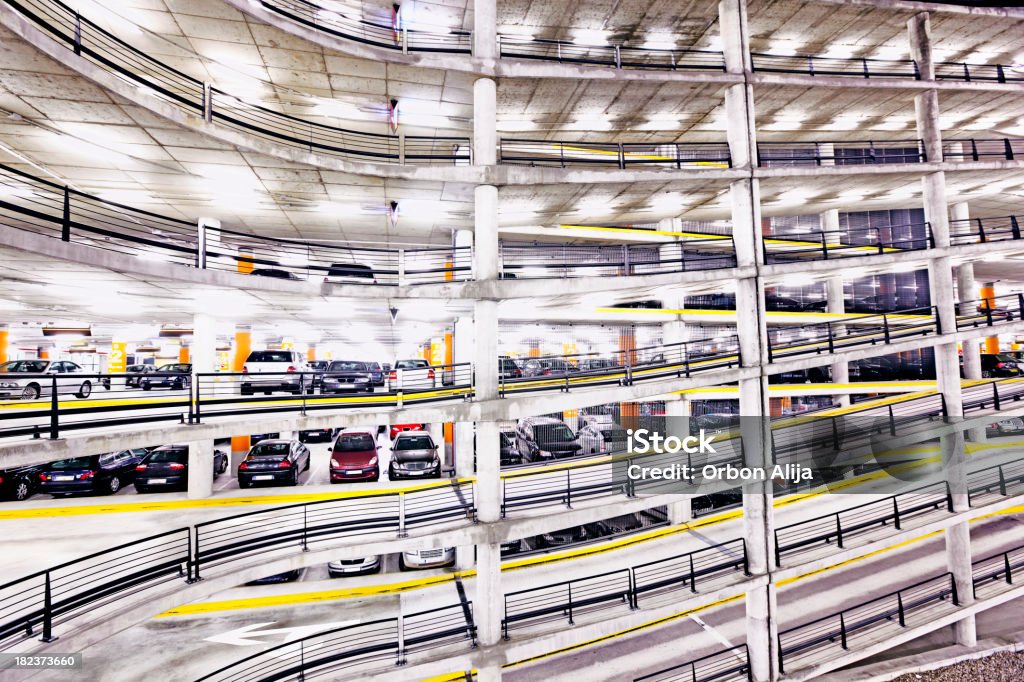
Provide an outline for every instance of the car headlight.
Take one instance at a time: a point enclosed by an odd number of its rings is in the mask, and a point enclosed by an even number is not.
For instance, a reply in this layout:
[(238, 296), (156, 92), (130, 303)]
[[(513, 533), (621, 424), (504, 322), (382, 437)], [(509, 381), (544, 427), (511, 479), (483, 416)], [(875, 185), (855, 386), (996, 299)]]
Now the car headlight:
[(331, 459), (331, 466), (334, 468), (341, 468), (342, 465), (339, 461)]
[(440, 466), (441, 462), (440, 463), (440, 458), (437, 456), (435, 456), (432, 462), (432, 466), (436, 466), (434, 467)]
[(10, 381), (3, 381), (5, 382), (0, 382), (0, 387), (7, 388), (17, 388), (18, 384), (16, 382)]
[(378, 462), (378, 458), (379, 457), (376, 456), (372, 457), (368, 464), (368, 466), (376, 466)]
[(552, 457), (553, 455), (550, 451), (540, 450), (538, 450), (538, 454), (542, 457)]

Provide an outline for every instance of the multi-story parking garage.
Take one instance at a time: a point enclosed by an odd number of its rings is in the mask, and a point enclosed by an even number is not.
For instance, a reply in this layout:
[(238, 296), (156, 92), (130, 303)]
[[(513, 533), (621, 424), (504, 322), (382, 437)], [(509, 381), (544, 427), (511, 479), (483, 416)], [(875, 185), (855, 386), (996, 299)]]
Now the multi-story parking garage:
[[(0, 341), (0, 514), (7, 550), (0, 559), (0, 641), (4, 653), (43, 657), (3, 673), (12, 679), (207, 680), (351, 679), (682, 680), (863, 679), (1017, 649), (1024, 547), (1020, 535), (1024, 277), (1019, 204), (1024, 198), (1024, 10), (915, 2), (525, 3), (342, 3), (325, 0), (174, 1), (0, 0), (0, 227), (5, 264)], [(699, 489), (650, 486), (621, 472), (667, 459), (627, 451), (628, 431), (676, 423), (719, 437), (716, 468), (816, 463), (810, 480), (698, 480)]]

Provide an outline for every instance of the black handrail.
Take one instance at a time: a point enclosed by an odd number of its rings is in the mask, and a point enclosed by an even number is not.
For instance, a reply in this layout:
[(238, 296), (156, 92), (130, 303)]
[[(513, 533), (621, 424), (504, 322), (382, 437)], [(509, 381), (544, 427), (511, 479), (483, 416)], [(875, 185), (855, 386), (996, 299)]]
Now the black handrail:
[(749, 661), (749, 651), (747, 645), (743, 644), (694, 659), (642, 676), (634, 678), (634, 682), (735, 682), (752, 681), (752, 672)]

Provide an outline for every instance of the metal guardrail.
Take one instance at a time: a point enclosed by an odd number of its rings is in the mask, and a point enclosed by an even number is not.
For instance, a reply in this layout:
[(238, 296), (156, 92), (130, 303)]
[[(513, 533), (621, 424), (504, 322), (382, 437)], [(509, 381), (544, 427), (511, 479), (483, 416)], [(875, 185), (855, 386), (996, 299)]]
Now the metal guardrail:
[(664, 49), (611, 45), (590, 46), (578, 44), (571, 41), (537, 38), (523, 38), (501, 34), (498, 38), (500, 56), (520, 59), (603, 66), (621, 69), (681, 70), (725, 72), (724, 54), (720, 51), (697, 49)]
[(368, 20), (347, 15), (336, 6), (328, 7), (306, 0), (252, 0), (262, 8), (306, 27), (338, 37), (373, 46), (401, 52), (424, 52), (466, 54), (472, 53), (472, 36), (470, 32), (457, 30), (443, 32), (435, 31), (411, 30), (402, 25), (400, 15), (389, 25), (372, 22)]
[[(956, 324), (958, 330), (970, 328), (985, 327), (990, 327), (1010, 322), (1024, 318), (1024, 293), (997, 296), (986, 299), (963, 301), (959, 303), (959, 309), (962, 313), (957, 315)], [(964, 313), (965, 309), (972, 312)]]
[(682, 588), (696, 593), (698, 578), (704, 580), (730, 574), (740, 570), (749, 576), (744, 539), (738, 539), (678, 555), (625, 568), (543, 586), (506, 593), (504, 597), (504, 615), (501, 628), (506, 640), (511, 629), (565, 617), (571, 626), (577, 613), (596, 611), (624, 604), (631, 609), (639, 608), (639, 597), (643, 594), (665, 594)]
[(467, 165), (471, 162), (469, 137), (398, 136), (351, 130), (303, 119), (243, 100), (164, 63), (135, 48), (100, 27), (58, 0), (4, 0), (51, 38), (95, 65), (147, 91), (191, 115), (277, 143), (311, 152), (342, 158), (391, 163)]
[(768, 330), (768, 351), (769, 363), (783, 358), (809, 354), (833, 353), (839, 350), (868, 345), (889, 344), (896, 340), (942, 333), (936, 306), (929, 306), (906, 310), (844, 318), (838, 320), (791, 327), (773, 328)]
[[(788, 234), (776, 234), (765, 236), (762, 245), (765, 262), (769, 264), (831, 259), (901, 251), (914, 251), (934, 248), (935, 244), (930, 223), (892, 225), (883, 227), (849, 228), (834, 230), (821, 230)], [(891, 236), (896, 230), (922, 228), (923, 237), (896, 238)], [(768, 242), (774, 242), (774, 249), (769, 250)]]
[(1018, 546), (972, 562), (972, 585), (975, 598), (983, 598), (987, 593), (997, 591), (1000, 582), (1011, 588), (1014, 584), (1014, 579), (1020, 577), (1020, 571), (1024, 566), (1024, 546)]
[(943, 160), (964, 162), (994, 159), (1011, 161), (1017, 159), (1024, 158), (1024, 138), (986, 138), (982, 139), (972, 138), (966, 139), (948, 138), (943, 140)]
[(934, 66), (936, 80), (953, 80), (971, 82), (994, 82), (1003, 83), (1024, 81), (1024, 72), (1019, 65), (985, 64), (971, 64), (960, 62), (937, 62)]
[(920, 79), (920, 71), (915, 60), (895, 60), (864, 58), (844, 58), (808, 55), (778, 55), (756, 52), (751, 52), (753, 71), (763, 73), (784, 73), (817, 76), (850, 76), (864, 78), (905, 78)]
[(854, 141), (772, 142), (758, 142), (758, 166), (763, 167), (820, 166), (826, 165), (835, 166), (880, 164), (885, 163), (922, 163), (927, 161), (923, 141), (918, 140)]
[(476, 643), (476, 627), (471, 623), (466, 623), (461, 603), (400, 616), (336, 628), (284, 643), (245, 657), (199, 678), (196, 682), (261, 682), (330, 674), (341, 674), (347, 668), (367, 663), (393, 661), (395, 665), (405, 664), (408, 653), (462, 643), (474, 647)]
[(557, 167), (562, 168), (582, 166), (626, 169), (640, 166), (677, 169), (697, 167), (730, 168), (732, 164), (728, 143), (684, 143), (680, 142), (648, 143), (581, 142), (556, 140), (504, 139), (499, 140), (498, 160), (500, 164)]
[(851, 639), (876, 632), (894, 623), (904, 629), (912, 619), (929, 617), (936, 608), (948, 606), (959, 607), (959, 601), (954, 578), (951, 573), (944, 573), (838, 612), (780, 632), (778, 636), (778, 654), (779, 672), (783, 673), (787, 664), (791, 667), (796, 656), (805, 656), (829, 649), (837, 644), (844, 650), (851, 649)]
[(966, 244), (983, 243), (995, 241), (1014, 240), (1021, 238), (1020, 219), (1014, 215), (950, 221), (950, 235), (951, 245), (956, 246)]
[(752, 682), (752, 673), (749, 663), (749, 654), (747, 645), (743, 644), (678, 664), (650, 674), (634, 678), (635, 682)]

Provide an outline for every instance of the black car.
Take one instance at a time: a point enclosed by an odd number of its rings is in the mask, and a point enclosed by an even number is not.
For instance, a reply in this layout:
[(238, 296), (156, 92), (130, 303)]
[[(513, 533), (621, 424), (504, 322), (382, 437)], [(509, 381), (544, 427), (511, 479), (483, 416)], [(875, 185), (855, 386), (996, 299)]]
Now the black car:
[(894, 380), (900, 378), (897, 363), (887, 357), (875, 357), (849, 362), (849, 375), (850, 381), (856, 382)]
[(795, 370), (769, 375), (769, 384), (775, 384), (808, 383), (826, 383), (830, 381), (831, 373), (830, 368), (826, 366), (824, 367), (814, 367), (807, 369)]
[(524, 461), (529, 462), (546, 461), (578, 455), (582, 448), (572, 430), (562, 421), (554, 418), (538, 416), (524, 418), (517, 423), (516, 432), (516, 446)]
[(516, 446), (516, 436), (514, 431), (508, 430), (503, 430), (499, 432), (500, 444), (500, 466), (507, 466), (522, 464), (522, 458)]
[(298, 437), (299, 441), (303, 443), (312, 442), (330, 442), (334, 437), (335, 433), (335, 429), (329, 428), (314, 429), (304, 430), (299, 432)]
[(508, 379), (521, 378), (523, 375), (523, 371), (513, 358), (507, 356), (499, 356), (498, 370), (499, 372), (499, 378), (503, 380)]
[(386, 374), (384, 369), (379, 362), (373, 361), (365, 363), (370, 374), (372, 382), (374, 386), (383, 386), (384, 384)]
[(191, 380), (192, 363), (172, 363), (160, 366), (154, 373), (143, 376), (140, 381), (140, 385), (143, 390), (150, 390), (155, 387), (168, 387), (174, 389), (181, 390), (189, 388)]
[[(172, 444), (160, 446), (150, 451), (136, 467), (134, 486), (137, 492), (142, 493), (149, 492), (155, 489), (187, 489), (188, 481), (188, 470), (189, 448), (188, 444)], [(223, 450), (214, 449), (213, 475), (214, 479), (228, 469), (228, 456)]]
[(255, 579), (244, 584), (247, 586), (253, 586), (291, 582), (297, 581), (301, 577), (302, 569), (293, 569), (282, 573)]
[(310, 450), (297, 440), (271, 439), (264, 440), (252, 447), (244, 460), (240, 462), (237, 471), (239, 488), (248, 488), (257, 483), (297, 485), (299, 473), (310, 468)]
[(982, 377), (988, 378), (993, 377), (1004, 377), (1017, 376), (1021, 374), (1021, 370), (1017, 362), (1012, 356), (1000, 353), (1001, 354), (981, 354), (981, 363)]
[(703, 430), (707, 433), (716, 433), (728, 431), (738, 428), (740, 424), (740, 418), (738, 414), (726, 413), (706, 413), (708, 414), (699, 415), (692, 417), (689, 422), (691, 434), (695, 435)]
[(322, 360), (318, 361), (314, 360), (307, 363), (309, 369), (312, 373), (312, 387), (317, 388), (320, 386), (323, 374), (331, 362)]
[(370, 266), (352, 263), (335, 263), (330, 266), (327, 276), (324, 281), (334, 281), (371, 284), (376, 282), (374, 271)]
[(276, 439), (280, 436), (278, 432), (274, 432), (270, 433), (254, 434), (250, 435), (250, 446), (254, 445), (265, 440), (272, 439)]
[(3, 499), (24, 500), (33, 495), (36, 491), (40, 473), (45, 465), (30, 465), (0, 470), (0, 495)]
[(249, 274), (252, 276), (259, 276), (289, 280), (300, 280), (302, 279), (293, 273), (286, 270), (275, 268), (259, 268), (252, 270)]
[(129, 388), (132, 387), (140, 387), (142, 378), (146, 375), (156, 370), (153, 365), (139, 364), (134, 364), (126, 367), (126, 372), (129, 376), (125, 377), (125, 386)]
[(124, 485), (133, 481), (136, 473), (135, 469), (147, 452), (143, 447), (135, 450), (125, 450), (97, 455), (60, 460), (50, 463), (38, 474), (39, 482), (39, 492), (58, 496), (78, 493), (93, 494), (113, 494), (118, 492)]
[(321, 394), (327, 394), (347, 392), (373, 392), (374, 386), (372, 375), (367, 363), (360, 361), (347, 361), (337, 360), (331, 362), (322, 377), (320, 387)]
[(538, 547), (549, 548), (560, 547), (575, 544), (589, 540), (593, 538), (592, 529), (587, 525), (577, 526), (553, 531), (537, 536), (536, 540)]

